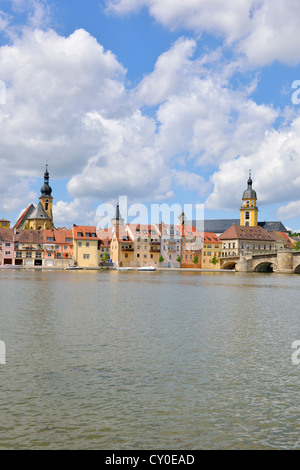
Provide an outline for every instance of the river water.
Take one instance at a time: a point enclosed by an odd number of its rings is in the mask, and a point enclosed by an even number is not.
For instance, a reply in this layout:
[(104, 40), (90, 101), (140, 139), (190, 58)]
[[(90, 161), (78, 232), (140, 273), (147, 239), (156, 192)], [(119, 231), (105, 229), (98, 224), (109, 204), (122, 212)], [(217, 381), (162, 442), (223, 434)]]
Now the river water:
[(255, 273), (129, 272), (0, 270), (0, 339), (6, 344), (6, 365), (0, 365), (0, 449), (98, 449), (113, 450), (188, 449), (300, 449), (300, 407), (299, 398), (300, 366), (292, 363), (292, 343), (300, 338), (300, 276)]

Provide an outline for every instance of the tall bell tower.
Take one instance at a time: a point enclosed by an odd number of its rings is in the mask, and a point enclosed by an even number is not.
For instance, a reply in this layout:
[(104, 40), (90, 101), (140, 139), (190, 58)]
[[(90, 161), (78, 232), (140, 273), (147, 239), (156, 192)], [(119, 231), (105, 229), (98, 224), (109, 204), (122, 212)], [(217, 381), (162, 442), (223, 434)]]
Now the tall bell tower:
[(256, 191), (252, 189), (252, 184), (251, 170), (249, 171), (248, 188), (244, 191), (242, 199), (242, 205), (240, 209), (240, 226), (249, 226), (254, 227), (258, 226), (258, 209), (256, 205), (257, 201), (257, 196)]
[(44, 184), (41, 189), (41, 192), (40, 201), (46, 213), (52, 221), (53, 224), (53, 211), (52, 213), (53, 207), (53, 197), (51, 196), (52, 192), (52, 188), (49, 185), (49, 179), (48, 164), (46, 164), (46, 170), (44, 174)]

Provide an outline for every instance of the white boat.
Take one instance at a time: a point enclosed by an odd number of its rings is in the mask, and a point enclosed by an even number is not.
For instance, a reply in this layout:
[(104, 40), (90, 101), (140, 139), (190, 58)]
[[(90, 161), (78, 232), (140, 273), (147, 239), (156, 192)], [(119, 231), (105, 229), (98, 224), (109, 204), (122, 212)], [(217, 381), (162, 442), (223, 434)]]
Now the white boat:
[(84, 268), (80, 267), (74, 266), (70, 266), (65, 268), (67, 270), (81, 270)]
[(140, 271), (156, 271), (156, 267), (150, 266), (143, 266), (145, 267), (141, 267), (136, 270)]

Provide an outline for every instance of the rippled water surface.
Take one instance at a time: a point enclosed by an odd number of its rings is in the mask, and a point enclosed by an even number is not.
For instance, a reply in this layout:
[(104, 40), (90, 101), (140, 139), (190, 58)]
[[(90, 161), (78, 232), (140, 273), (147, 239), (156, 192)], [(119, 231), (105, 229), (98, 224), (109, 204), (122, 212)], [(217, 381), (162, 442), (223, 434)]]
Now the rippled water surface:
[(221, 273), (141, 272), (49, 271), (1, 270), (0, 275), (0, 339), (6, 343), (6, 365), (0, 365), (0, 449), (7, 449), (241, 449), (300, 448), (299, 399), (300, 367), (292, 364), (292, 342), (300, 338), (300, 275)]

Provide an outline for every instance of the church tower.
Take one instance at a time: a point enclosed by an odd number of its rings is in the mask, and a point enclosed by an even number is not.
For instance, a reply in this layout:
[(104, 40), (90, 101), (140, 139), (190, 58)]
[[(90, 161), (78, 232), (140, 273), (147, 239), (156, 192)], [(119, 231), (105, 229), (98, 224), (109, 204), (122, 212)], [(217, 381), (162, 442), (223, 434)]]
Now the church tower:
[(53, 197), (51, 196), (52, 192), (52, 188), (49, 185), (49, 177), (48, 166), (46, 163), (46, 170), (44, 174), (44, 184), (42, 188), (41, 189), (41, 194), (40, 201), (46, 213), (53, 223), (53, 215), (52, 211), (53, 207)]
[(49, 178), (48, 165), (46, 165), (46, 170), (44, 174), (44, 184), (41, 189), (40, 201), (35, 209), (32, 213), (27, 219), (26, 228), (33, 230), (41, 230), (54, 229), (53, 220), (53, 212), (52, 214), (53, 204), (52, 189), (49, 185)]
[(240, 226), (249, 226), (254, 227), (258, 226), (258, 209), (256, 205), (257, 200), (257, 196), (255, 190), (253, 190), (252, 186), (251, 169), (249, 173), (248, 185), (247, 189), (244, 191), (242, 199), (242, 206), (240, 210)]

